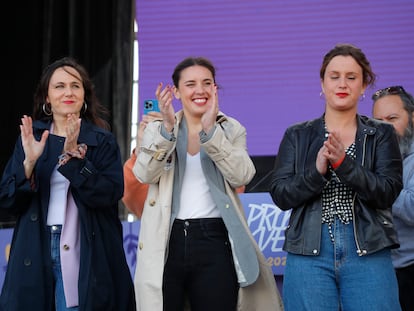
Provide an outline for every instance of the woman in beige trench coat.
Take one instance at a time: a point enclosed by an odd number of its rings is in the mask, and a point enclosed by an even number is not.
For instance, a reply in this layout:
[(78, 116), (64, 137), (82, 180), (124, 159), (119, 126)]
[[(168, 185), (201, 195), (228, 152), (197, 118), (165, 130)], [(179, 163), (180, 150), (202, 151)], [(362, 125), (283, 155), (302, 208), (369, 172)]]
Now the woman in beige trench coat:
[[(219, 112), (214, 67), (206, 58), (187, 58), (177, 66), (173, 75), (174, 87), (158, 85), (156, 93), (163, 119), (147, 124), (140, 146), (133, 172), (140, 181), (150, 184), (141, 221), (135, 278), (135, 286), (138, 310), (145, 311), (174, 310), (187, 302), (186, 310), (231, 310), (260, 311), (283, 310), (273, 274), (252, 235), (246, 222), (243, 208), (235, 189), (248, 183), (254, 177), (255, 169), (246, 149), (246, 130), (238, 121)], [(204, 235), (204, 223), (215, 230), (226, 233), (219, 244), (210, 245), (202, 260), (209, 260), (210, 253), (221, 253), (219, 268), (207, 268), (209, 280), (198, 286), (195, 281), (187, 287), (187, 278), (181, 290), (176, 274), (180, 277), (188, 271), (181, 268), (179, 260), (174, 259), (182, 247), (177, 241), (186, 241), (191, 238), (193, 223), (198, 234)], [(175, 113), (172, 104), (173, 95), (183, 103), (183, 110)], [(202, 182), (185, 174), (190, 172), (201, 176)], [(220, 261), (229, 261), (232, 265), (226, 270)], [(189, 163), (194, 156), (197, 162), (189, 168)], [(228, 252), (221, 252), (221, 245), (226, 245)], [(214, 257), (209, 264), (218, 265)], [(191, 275), (198, 274), (199, 270), (193, 269)], [(184, 230), (176, 229), (184, 224)]]

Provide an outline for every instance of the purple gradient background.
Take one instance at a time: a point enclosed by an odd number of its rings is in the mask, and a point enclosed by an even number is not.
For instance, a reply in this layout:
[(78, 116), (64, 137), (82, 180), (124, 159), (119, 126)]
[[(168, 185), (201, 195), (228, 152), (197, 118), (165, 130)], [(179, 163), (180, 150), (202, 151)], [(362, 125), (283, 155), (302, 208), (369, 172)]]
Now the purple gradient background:
[[(365, 100), (359, 104), (359, 113), (371, 116), (371, 96), (375, 89), (397, 84), (405, 87), (407, 91), (414, 93), (414, 1), (327, 1), (295, 1), (257, 0), (253, 1), (215, 0), (201, 1), (191, 0), (136, 0), (138, 31), (139, 57), (139, 110), (141, 114), (144, 99), (153, 98), (157, 82), (171, 83), (171, 75), (175, 65), (187, 56), (205, 56), (212, 60), (217, 69), (217, 81), (221, 88), (219, 92), (220, 107), (222, 111), (236, 118), (246, 127), (249, 154), (253, 156), (276, 155), (280, 141), (286, 128), (291, 124), (320, 116), (324, 109), (324, 101), (319, 97), (320, 89), (319, 71), (323, 56), (337, 43), (352, 43), (363, 49), (378, 77), (375, 88), (367, 90)], [(177, 100), (174, 105), (177, 110), (182, 107)]]

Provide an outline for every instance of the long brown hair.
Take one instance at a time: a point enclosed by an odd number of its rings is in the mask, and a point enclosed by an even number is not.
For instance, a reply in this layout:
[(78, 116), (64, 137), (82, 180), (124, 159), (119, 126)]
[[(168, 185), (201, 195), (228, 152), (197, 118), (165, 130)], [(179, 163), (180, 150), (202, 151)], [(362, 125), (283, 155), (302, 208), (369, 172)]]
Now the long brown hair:
[(65, 70), (65, 67), (70, 67), (77, 71), (81, 78), (85, 93), (85, 102), (80, 112), (80, 117), (102, 128), (109, 130), (110, 126), (106, 119), (109, 117), (109, 110), (100, 103), (96, 95), (93, 84), (86, 69), (74, 59), (70, 57), (64, 57), (50, 64), (44, 69), (34, 95), (33, 120), (51, 120), (53, 116), (45, 113), (44, 108), (44, 104), (46, 107), (46, 99), (48, 95), (48, 90), (51, 77), (57, 68), (62, 68), (70, 74), (70, 72)]

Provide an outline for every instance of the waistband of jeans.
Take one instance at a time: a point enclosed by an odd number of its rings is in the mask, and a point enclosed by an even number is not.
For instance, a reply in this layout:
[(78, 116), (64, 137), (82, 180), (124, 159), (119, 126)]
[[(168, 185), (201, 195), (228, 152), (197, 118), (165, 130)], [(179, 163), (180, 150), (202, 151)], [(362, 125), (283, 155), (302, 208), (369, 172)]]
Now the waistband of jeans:
[(196, 218), (192, 219), (175, 219), (174, 222), (173, 226), (179, 227), (180, 228), (184, 227), (189, 229), (194, 228), (202, 229), (212, 231), (210, 230), (218, 231), (216, 230), (223, 231), (227, 231), (226, 227), (222, 218)]
[(61, 233), (62, 229), (62, 225), (51, 225), (49, 226), (48, 227), (49, 231), (52, 233)]

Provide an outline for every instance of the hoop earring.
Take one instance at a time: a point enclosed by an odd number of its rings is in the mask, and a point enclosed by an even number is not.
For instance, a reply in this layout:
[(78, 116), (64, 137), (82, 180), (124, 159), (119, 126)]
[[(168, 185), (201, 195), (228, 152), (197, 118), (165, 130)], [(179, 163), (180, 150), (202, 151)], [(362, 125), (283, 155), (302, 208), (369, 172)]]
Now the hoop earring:
[(87, 110), (87, 106), (88, 108), (86, 101), (84, 103), (83, 109), (84, 108), (83, 114), (85, 114)]
[(47, 116), (51, 116), (53, 114), (52, 111), (48, 112), (46, 108), (46, 103), (44, 103), (42, 107), (42, 109), (45, 115)]
[(324, 98), (324, 94), (322, 90), (319, 95), (320, 98)]
[(365, 93), (362, 93), (360, 99), (360, 101), (364, 101), (365, 97)]

